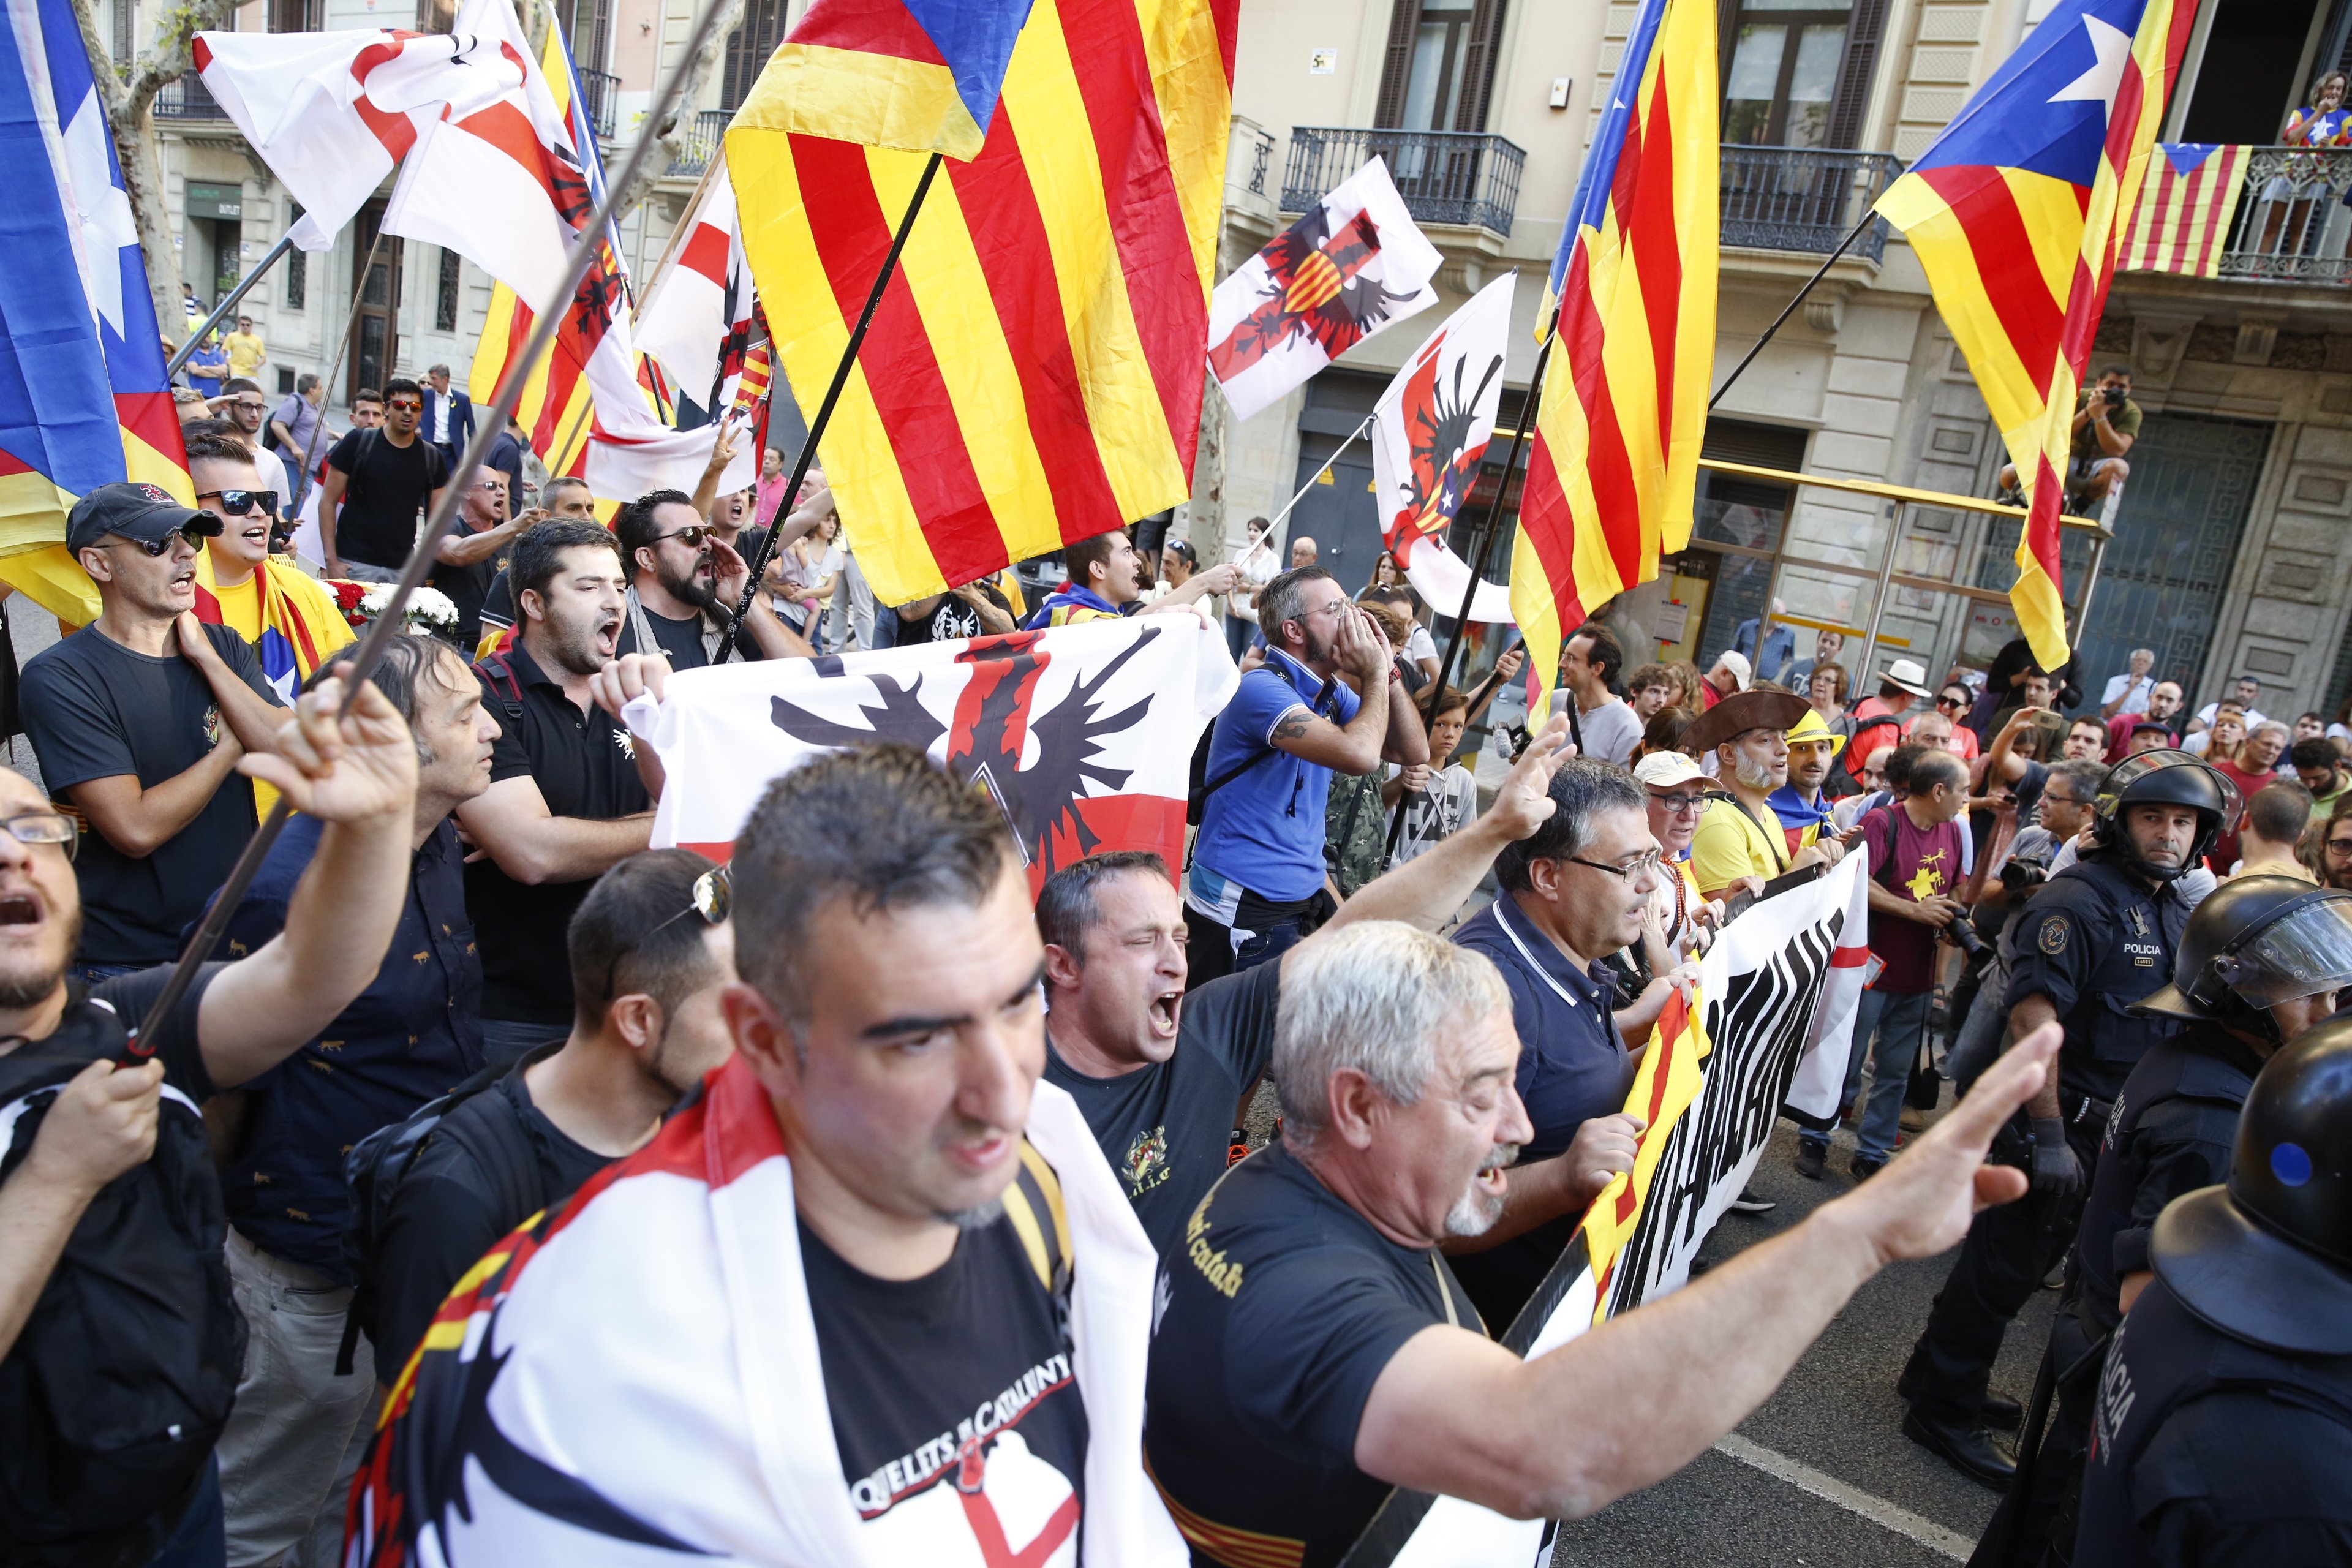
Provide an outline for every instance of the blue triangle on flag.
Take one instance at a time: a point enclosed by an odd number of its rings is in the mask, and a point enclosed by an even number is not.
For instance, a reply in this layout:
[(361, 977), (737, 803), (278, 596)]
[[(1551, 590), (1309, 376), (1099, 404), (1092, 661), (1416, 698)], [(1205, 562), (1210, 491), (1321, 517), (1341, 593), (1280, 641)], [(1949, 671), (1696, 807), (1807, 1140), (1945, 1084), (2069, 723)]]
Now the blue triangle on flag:
[(2213, 154), (2222, 150), (2222, 144), (2182, 143), (2159, 143), (2161, 150), (2176, 174), (2186, 176)]

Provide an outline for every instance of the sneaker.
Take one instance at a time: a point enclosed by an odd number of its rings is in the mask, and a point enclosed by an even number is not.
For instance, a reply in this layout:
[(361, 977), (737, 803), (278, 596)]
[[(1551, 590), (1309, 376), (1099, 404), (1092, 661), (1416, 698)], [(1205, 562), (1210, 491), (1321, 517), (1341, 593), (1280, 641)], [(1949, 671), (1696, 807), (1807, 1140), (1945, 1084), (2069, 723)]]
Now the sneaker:
[(1826, 1147), (1808, 1142), (1801, 1142), (1793, 1162), (1794, 1170), (1800, 1176), (1817, 1181), (1822, 1179), (1825, 1170)]
[(1901, 1110), (1899, 1121), (1900, 1130), (1909, 1132), (1924, 1132), (1928, 1125), (1924, 1112), (1906, 1104)]
[(1729, 1206), (1732, 1212), (1753, 1215), (1767, 1212), (1777, 1206), (1776, 1202), (1759, 1198), (1751, 1187), (1744, 1189)]
[(2042, 1278), (2041, 1288), (2051, 1290), (2060, 1290), (2065, 1283), (2066, 1260), (2063, 1258)]
[(1869, 1159), (1858, 1154), (1854, 1158), (1850, 1168), (1851, 1174), (1857, 1184), (1869, 1179), (1885, 1167), (1886, 1161), (1883, 1159)]
[(1996, 504), (2021, 508), (2026, 505), (2026, 499), (2021, 486), (2012, 484), (1999, 488), (1995, 499)]

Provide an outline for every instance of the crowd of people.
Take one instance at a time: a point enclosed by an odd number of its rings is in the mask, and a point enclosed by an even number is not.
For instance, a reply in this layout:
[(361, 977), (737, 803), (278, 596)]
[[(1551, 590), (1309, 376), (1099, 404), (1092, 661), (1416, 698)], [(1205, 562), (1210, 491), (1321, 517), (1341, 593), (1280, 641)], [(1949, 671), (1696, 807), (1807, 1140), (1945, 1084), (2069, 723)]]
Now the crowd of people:
[[(1845, 633), (1759, 616), (1708, 663), (1638, 661), (1603, 620), (1568, 638), (1551, 712), (1488, 725), (1525, 659), (1512, 647), (1460, 687), (1391, 557), (1355, 592), (1257, 519), (1234, 562), (1114, 531), (1066, 546), (1045, 594), (1013, 571), (903, 606), (873, 604), (816, 476), (792, 496), (776, 452), (747, 490), (720, 494), (728, 434), (697, 491), (656, 490), (609, 514), (509, 433), (490, 467), (456, 471), (475, 413), (438, 366), (327, 430), (315, 379), (274, 410), (231, 375), (186, 417), (196, 510), (148, 485), (105, 486), (74, 508), (68, 541), (104, 609), (25, 667), (21, 704), (42, 783), (0, 772), (0, 1558), (183, 1565), (562, 1561), (568, 1531), (748, 1560), (931, 1559), (976, 1540), (994, 1560), (1336, 1563), (1392, 1487), (1464, 1497), (1517, 1518), (1581, 1516), (1690, 1462), (1765, 1397), (1857, 1288), (1890, 1261), (1961, 1248), (1901, 1377), (1910, 1436), (2005, 1498), (2019, 1561), (2240, 1561), (2183, 1541), (2298, 1562), (2352, 1541), (2339, 1489), (2352, 1405), (2306, 1397), (2294, 1444), (2251, 1501), (2223, 1451), (2097, 1389), (2218, 1333), (2272, 1358), (2231, 1387), (2341, 1388), (2341, 1324), (2295, 1339), (2263, 1327), (2351, 1297), (2346, 1030), (2326, 1021), (2352, 966), (2352, 728), (2266, 718), (2251, 675), (2195, 715), (2145, 649), (2092, 700), (2019, 644), (1934, 686), (1915, 658), (1850, 672)], [(832, 754), (771, 784), (724, 866), (650, 844), (663, 771), (619, 715), (677, 670), (1157, 614), (1220, 614), (1243, 672), (1198, 757), (1189, 863), (1121, 850), (1060, 868), (1034, 900), (1001, 813), (919, 753), (885, 745)], [(1800, 1129), (1795, 1171), (1841, 1188), (1808, 1217), (1658, 1302), (1525, 1362), (1496, 1345), (1645, 1131), (1625, 1101), (1651, 1031), (1726, 922), (1853, 854), (1866, 859), (1870, 977), (1843, 1058), (1845, 1111)], [(446, 486), (462, 497), (433, 571), (460, 615), (450, 638), (399, 637), (352, 698), (345, 625), (286, 522), (315, 479), (320, 567), (338, 577), (393, 579)], [(1989, 1381), (2008, 1323), (2045, 1279), (2063, 1284), (2053, 1435), (2022, 1467), (1991, 1436), (2024, 1413)], [(295, 810), (184, 997), (144, 1017), (275, 794)], [(2204, 1274), (2233, 1246), (2305, 1294), (2212, 1307)], [(2250, 1178), (2237, 1107), (2278, 1131)], [(1270, 1141), (1244, 1130), (1265, 1091), (1280, 1110)], [(2143, 1297), (2161, 1330), (2117, 1327)]]

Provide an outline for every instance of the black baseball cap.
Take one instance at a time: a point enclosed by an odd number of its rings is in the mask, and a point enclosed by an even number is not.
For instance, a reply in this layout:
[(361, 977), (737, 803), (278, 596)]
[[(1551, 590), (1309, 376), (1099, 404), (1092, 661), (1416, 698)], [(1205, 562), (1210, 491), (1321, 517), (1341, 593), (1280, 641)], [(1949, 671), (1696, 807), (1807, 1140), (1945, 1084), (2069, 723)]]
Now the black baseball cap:
[(222, 534), (225, 524), (214, 511), (184, 506), (161, 486), (145, 482), (116, 482), (99, 487), (81, 498), (69, 513), (67, 535), (68, 549), (77, 552), (111, 535), (137, 542), (159, 542), (174, 531), (184, 531), (193, 538), (211, 538)]

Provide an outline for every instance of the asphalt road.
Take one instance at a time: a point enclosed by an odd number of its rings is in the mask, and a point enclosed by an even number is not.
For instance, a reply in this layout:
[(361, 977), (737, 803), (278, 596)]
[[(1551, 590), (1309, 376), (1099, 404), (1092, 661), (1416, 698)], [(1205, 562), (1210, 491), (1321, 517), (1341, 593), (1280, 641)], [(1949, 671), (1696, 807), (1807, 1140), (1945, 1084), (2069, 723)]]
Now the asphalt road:
[[(1998, 1499), (1904, 1436), (1894, 1383), (1952, 1261), (1948, 1255), (1889, 1268), (1863, 1289), (1803, 1357), (1780, 1389), (1719, 1446), (1672, 1478), (1560, 1531), (1554, 1568), (1678, 1564), (1920, 1568), (1966, 1560)], [(1851, 1132), (1840, 1132), (1826, 1178), (1815, 1184), (1793, 1173), (1794, 1129), (1783, 1121), (1759, 1167), (1752, 1188), (1780, 1206), (1761, 1215), (1727, 1215), (1703, 1249), (1701, 1264), (1718, 1263), (1800, 1221), (1811, 1209), (1850, 1188)], [(2048, 1332), (2055, 1292), (2038, 1291), (2010, 1332), (1992, 1386), (2024, 1402)]]

